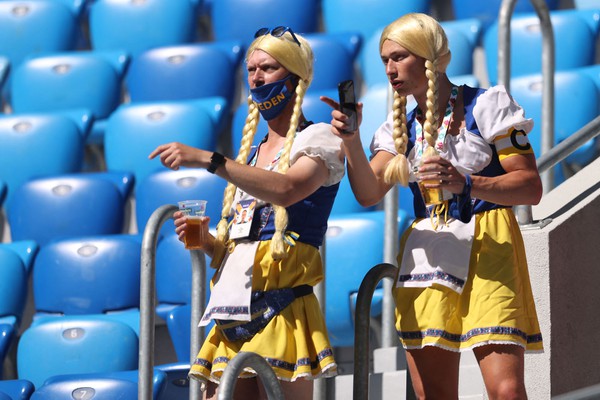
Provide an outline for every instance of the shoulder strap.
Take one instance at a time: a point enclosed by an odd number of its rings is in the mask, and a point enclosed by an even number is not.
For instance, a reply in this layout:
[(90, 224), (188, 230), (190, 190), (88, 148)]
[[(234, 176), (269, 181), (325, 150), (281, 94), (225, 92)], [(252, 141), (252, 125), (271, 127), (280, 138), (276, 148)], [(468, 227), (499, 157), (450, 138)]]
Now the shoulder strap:
[(463, 84), (463, 100), (465, 116), (465, 121), (467, 130), (479, 134), (479, 131), (473, 116), (473, 109), (476, 103), (477, 97), (484, 93), (486, 89), (477, 88), (473, 88)]

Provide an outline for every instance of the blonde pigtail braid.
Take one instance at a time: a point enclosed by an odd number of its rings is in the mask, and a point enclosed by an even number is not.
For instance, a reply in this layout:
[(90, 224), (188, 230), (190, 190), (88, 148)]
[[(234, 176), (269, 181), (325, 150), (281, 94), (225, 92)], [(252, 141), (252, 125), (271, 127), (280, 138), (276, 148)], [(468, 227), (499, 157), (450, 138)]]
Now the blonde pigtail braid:
[(388, 164), (384, 173), (384, 179), (386, 183), (391, 184), (399, 183), (403, 186), (407, 186), (409, 177), (408, 164), (405, 154), (406, 152), (408, 139), (406, 123), (406, 97), (398, 95), (395, 91), (393, 106), (393, 131), (392, 135), (397, 153), (398, 153)]
[[(217, 231), (215, 240), (213, 257), (211, 261), (211, 267), (218, 269), (224, 258), (228, 236), (228, 230), (229, 226), (228, 219), (233, 201), (235, 196), (236, 187), (233, 183), (228, 183), (224, 192), (223, 204), (221, 214), (221, 218), (217, 226)], [(250, 95), (247, 100), (248, 104), (248, 115), (244, 127), (240, 149), (235, 161), (241, 164), (246, 164), (254, 138), (257, 129), (259, 117), (259, 112), (257, 107), (253, 101)]]
[[(299, 122), (299, 117), (301, 113), (301, 109), (303, 98), (307, 88), (307, 83), (303, 80), (299, 80), (296, 90), (296, 98), (288, 132), (287, 132), (283, 150), (279, 161), (278, 168), (279, 173), (285, 174), (289, 168), (290, 155)], [(271, 243), (271, 251), (273, 259), (278, 260), (285, 258), (287, 255), (284, 244), (284, 236), (288, 221), (288, 217), (286, 208), (278, 205), (273, 205), (275, 213), (275, 231)]]
[(437, 103), (438, 95), (437, 74), (436, 70), (437, 64), (435, 60), (433, 61), (426, 60), (425, 64), (426, 70), (426, 75), (428, 78), (427, 101), (427, 108), (425, 121), (423, 127), (424, 137), (429, 146), (425, 151), (423, 155), (425, 157), (437, 155), (438, 153), (435, 147), (438, 135), (438, 101)]

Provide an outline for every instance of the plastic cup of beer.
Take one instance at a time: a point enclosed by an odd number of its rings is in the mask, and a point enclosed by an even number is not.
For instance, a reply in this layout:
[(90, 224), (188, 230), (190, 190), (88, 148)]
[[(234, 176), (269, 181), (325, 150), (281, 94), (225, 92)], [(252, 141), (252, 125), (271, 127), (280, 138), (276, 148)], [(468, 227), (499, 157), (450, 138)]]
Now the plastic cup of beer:
[(187, 230), (184, 239), (185, 249), (201, 249), (201, 245), (203, 242), (202, 238), (201, 219), (205, 216), (206, 204), (208, 203), (204, 200), (187, 200), (178, 202), (179, 210), (186, 216), (187, 222)]
[(443, 203), (447, 199), (444, 195), (444, 191), (440, 188), (427, 188), (423, 185), (427, 184), (438, 183), (434, 180), (428, 180), (424, 181), (418, 181), (419, 188), (423, 198), (426, 205), (434, 205)]

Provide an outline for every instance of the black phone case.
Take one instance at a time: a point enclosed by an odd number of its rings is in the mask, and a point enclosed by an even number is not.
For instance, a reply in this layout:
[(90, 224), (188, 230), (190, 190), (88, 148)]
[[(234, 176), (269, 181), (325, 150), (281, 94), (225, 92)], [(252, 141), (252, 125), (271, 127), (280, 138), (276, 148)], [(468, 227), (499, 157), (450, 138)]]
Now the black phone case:
[(340, 82), (338, 86), (339, 98), (340, 109), (345, 115), (349, 117), (347, 123), (348, 127), (348, 131), (353, 132), (358, 129), (358, 124), (356, 108), (356, 99), (354, 89), (354, 85), (352, 80), (345, 80), (347, 81)]

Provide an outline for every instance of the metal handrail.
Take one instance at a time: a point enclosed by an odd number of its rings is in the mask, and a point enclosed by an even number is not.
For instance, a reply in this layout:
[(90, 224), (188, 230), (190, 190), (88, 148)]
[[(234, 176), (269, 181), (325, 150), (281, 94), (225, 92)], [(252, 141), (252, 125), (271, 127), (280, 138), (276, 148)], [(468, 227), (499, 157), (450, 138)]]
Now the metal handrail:
[[(555, 47), (553, 30), (548, 7), (545, 0), (531, 0), (540, 21), (542, 37), (542, 134), (541, 154), (544, 154), (552, 148), (554, 143), (554, 84), (555, 62)], [(507, 91), (510, 92), (510, 47), (511, 43), (510, 32), (510, 23), (516, 0), (503, 0), (501, 6), (498, 19), (498, 83), (504, 85)], [(553, 174), (551, 169), (545, 172), (542, 176), (544, 191), (549, 191), (553, 186)]]
[[(359, 288), (356, 305), (355, 316), (354, 372), (353, 381), (353, 400), (368, 400), (369, 392), (369, 344), (370, 322), (371, 317), (370, 313), (373, 294), (378, 284), (382, 279), (387, 278), (394, 279), (397, 273), (397, 267), (388, 263), (382, 263), (373, 267), (365, 276)], [(409, 373), (407, 368), (406, 399), (415, 399), (415, 395)]]
[(217, 400), (228, 400), (232, 399), (235, 391), (235, 387), (238, 377), (245, 367), (250, 367), (255, 370), (266, 390), (268, 400), (283, 400), (284, 396), (281, 386), (272, 368), (264, 358), (253, 352), (240, 352), (229, 362), (222, 375), (219, 387)]
[[(170, 219), (178, 207), (174, 205), (163, 205), (155, 210), (147, 222), (143, 235), (141, 251), (140, 306), (140, 325), (138, 371), (138, 400), (152, 400), (152, 384), (154, 361), (155, 328), (156, 262), (156, 250), (160, 229), (165, 222)], [(191, 344), (190, 353), (192, 362), (199, 349), (202, 331), (197, 327), (205, 297), (204, 291), (205, 285), (205, 257), (199, 250), (191, 250), (192, 267), (191, 328)], [(190, 388), (189, 399), (194, 400), (199, 400), (201, 396), (199, 384), (196, 380), (190, 380)]]
[[(542, 172), (550, 169), (563, 160), (588, 141), (600, 135), (600, 115), (576, 132), (562, 141), (546, 153), (539, 157), (537, 161), (538, 170)], [(518, 222), (523, 228), (534, 224), (532, 214), (532, 206), (516, 206), (514, 207)]]

